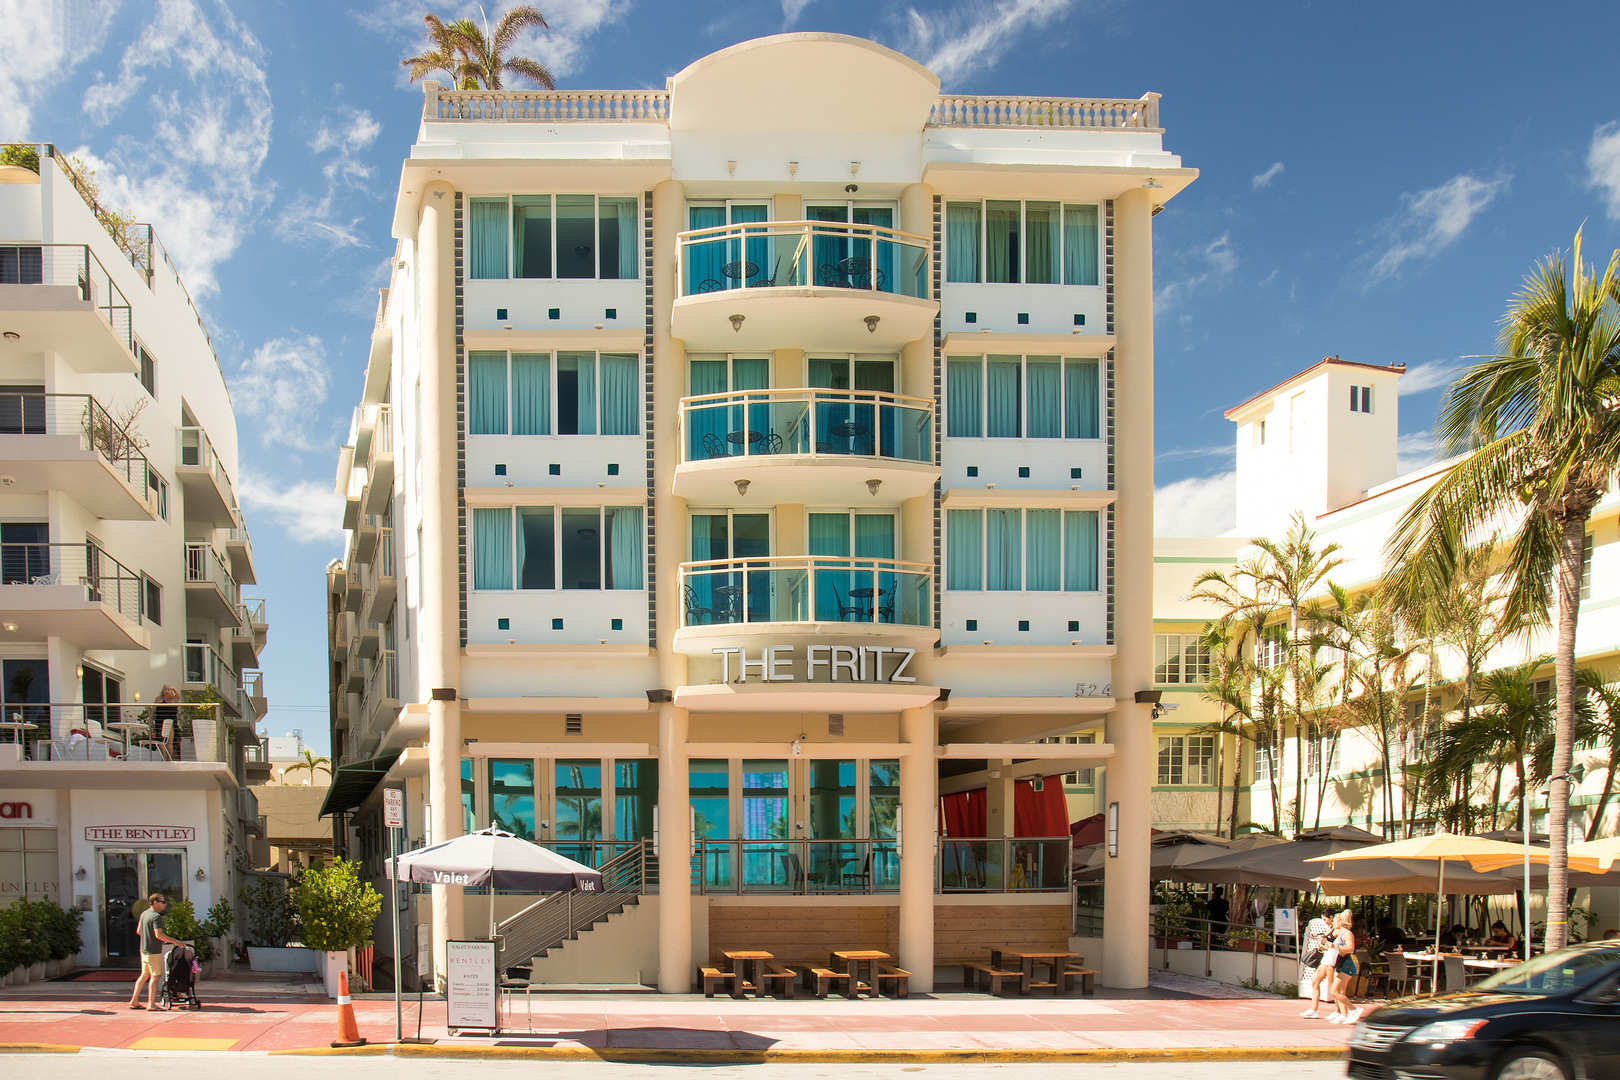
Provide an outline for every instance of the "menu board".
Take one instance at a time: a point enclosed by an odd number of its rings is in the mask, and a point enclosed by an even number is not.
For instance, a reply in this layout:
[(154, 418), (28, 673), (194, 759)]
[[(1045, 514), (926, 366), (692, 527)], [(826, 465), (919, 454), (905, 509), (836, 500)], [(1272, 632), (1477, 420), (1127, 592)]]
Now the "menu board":
[(451, 1030), (481, 1028), (499, 1031), (498, 992), (496, 976), (496, 947), (493, 941), (453, 941), (447, 941), (447, 968), (446, 979), (447, 1025)]

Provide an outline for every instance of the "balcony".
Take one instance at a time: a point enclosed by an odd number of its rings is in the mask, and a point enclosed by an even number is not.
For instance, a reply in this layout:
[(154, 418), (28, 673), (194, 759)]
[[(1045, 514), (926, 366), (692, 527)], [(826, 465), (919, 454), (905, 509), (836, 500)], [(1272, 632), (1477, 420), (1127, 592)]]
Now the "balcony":
[(842, 350), (894, 351), (930, 335), (939, 308), (931, 290), (931, 240), (877, 225), (814, 221), (783, 221), (718, 226), (679, 233), (678, 246), (680, 295), (674, 304), (671, 332), (691, 349), (768, 350), (787, 343)]
[(235, 672), (210, 644), (189, 642), (184, 645), (185, 689), (189, 691), (203, 691), (211, 688), (220, 697), (226, 717), (233, 720), (241, 720), (245, 714), (239, 680)]
[(765, 503), (787, 502), (832, 505), (868, 504), (880, 495), (886, 505), (931, 493), (941, 474), (934, 457), (934, 410), (931, 400), (878, 392), (801, 388), (710, 394), (682, 399), (680, 413), (681, 457), (674, 480), (674, 494), (689, 500), (724, 504), (734, 501), (739, 481), (747, 481), (750, 494)]
[[(361, 510), (368, 514), (379, 514), (386, 510), (393, 490), (394, 468), (390, 406), (385, 403), (363, 408), (368, 412), (369, 437), (366, 441), (366, 465), (369, 485)], [(356, 453), (360, 453), (361, 447), (357, 440)]]
[(262, 720), (267, 710), (267, 700), (263, 685), (263, 673), (259, 671), (242, 671), (241, 691), (243, 703), (247, 708), (247, 712), (255, 721)]
[(264, 598), (242, 600), (237, 606), (237, 624), (230, 632), (233, 665), (238, 669), (257, 667), (259, 654), (266, 645), (268, 628)]
[(364, 597), (364, 584), (362, 574), (362, 568), (358, 565), (350, 565), (346, 564), (343, 571), (344, 579), (343, 584), (344, 590), (343, 611), (357, 615), (360, 611)]
[(146, 650), (150, 647), (149, 630), (142, 624), (142, 578), (88, 540), (80, 543), (16, 543), (0, 545), (0, 608), (12, 641), (41, 641), (57, 636), (83, 649)]
[(362, 619), (368, 623), (378, 623), (384, 620), (397, 597), (397, 584), (394, 543), (394, 531), (390, 526), (378, 529), (377, 558), (369, 567), (367, 573), (369, 580), (365, 599), (362, 605)]
[(269, 761), (267, 747), (262, 743), (244, 747), (244, 771), (248, 783), (262, 783), (271, 777), (271, 766)]
[(154, 490), (156, 478), (142, 450), (142, 442), (119, 423), (91, 395), (0, 392), (0, 468), (13, 495), (40, 495), (62, 490), (99, 519), (152, 521), (157, 517)]
[(0, 744), (0, 785), (9, 788), (123, 788), (153, 791), (214, 787), (221, 776), (234, 775), (228, 730), (217, 705), (180, 705), (168, 707), (170, 715), (153, 718), (154, 706), (147, 704), (110, 704), (56, 703), (7, 706), (8, 719), (34, 726), (21, 732), (22, 742)]
[(363, 514), (354, 527), (349, 563), (353, 565), (360, 565), (370, 562), (376, 550), (379, 529), (383, 520), (380, 514)]
[[(354, 529), (361, 515), (361, 504), (367, 490), (367, 470), (363, 467), (353, 467), (346, 470), (347, 480), (343, 491), (345, 498), (344, 515), (342, 525), (344, 529)], [(345, 447), (346, 452), (352, 449)]]
[(0, 319), (6, 330), (19, 336), (0, 345), (0, 358), (11, 353), (53, 351), (78, 370), (87, 373), (139, 373), (139, 365), (135, 355), (131, 305), (88, 245), (17, 243), (0, 244)]
[(399, 694), (396, 650), (386, 649), (380, 652), (367, 679), (365, 714), (368, 730), (375, 735), (385, 733), (399, 710)]
[(219, 528), (232, 528), (236, 523), (235, 513), (237, 502), (232, 483), (205, 430), (199, 426), (178, 428), (179, 448), (177, 474), (185, 490), (185, 521), (211, 524)]
[(230, 561), (231, 575), (240, 584), (257, 585), (253, 562), (251, 541), (240, 507), (234, 509), (232, 515), (234, 524), (226, 531), (226, 554)]
[(223, 627), (240, 627), (240, 588), (226, 567), (223, 558), (208, 542), (187, 542), (185, 546), (186, 562), (185, 585), (189, 616), (212, 620)]

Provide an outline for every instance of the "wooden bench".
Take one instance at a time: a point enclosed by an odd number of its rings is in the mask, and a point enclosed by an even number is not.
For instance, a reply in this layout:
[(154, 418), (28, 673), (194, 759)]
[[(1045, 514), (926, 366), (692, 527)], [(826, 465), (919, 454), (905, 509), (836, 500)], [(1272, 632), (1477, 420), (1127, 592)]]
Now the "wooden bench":
[(891, 980), (894, 984), (893, 996), (897, 998), (906, 998), (909, 994), (909, 980), (911, 972), (886, 964), (881, 966), (876, 977), (880, 994), (882, 990), (882, 985)]
[(848, 973), (817, 966), (804, 966), (802, 970), (803, 974), (803, 988), (818, 999), (825, 999), (830, 984), (836, 981), (848, 982), (850, 978)]
[(779, 993), (788, 998), (793, 998), (795, 994), (795, 981), (797, 977), (797, 972), (777, 962), (770, 962), (759, 977), (762, 985), (759, 991), (763, 993), (769, 991), (771, 983), (776, 982), (780, 983)]
[(731, 988), (731, 997), (743, 997), (740, 984), (735, 981), (738, 977), (737, 973), (725, 971), (711, 967), (701, 967), (699, 970), (705, 998), (713, 998), (715, 987), (728, 980), (733, 980)]
[(964, 965), (964, 987), (998, 996), (1002, 995), (1002, 983), (1007, 980), (1014, 980), (1021, 993), (1025, 992), (1022, 971), (1007, 971), (994, 968), (987, 964), (967, 961)]
[(1095, 976), (1100, 973), (1096, 970), (1077, 967), (1069, 967), (1064, 970), (1062, 977), (1062, 992), (1069, 993), (1073, 991), (1076, 979), (1080, 981), (1082, 995), (1086, 996), (1095, 995)]

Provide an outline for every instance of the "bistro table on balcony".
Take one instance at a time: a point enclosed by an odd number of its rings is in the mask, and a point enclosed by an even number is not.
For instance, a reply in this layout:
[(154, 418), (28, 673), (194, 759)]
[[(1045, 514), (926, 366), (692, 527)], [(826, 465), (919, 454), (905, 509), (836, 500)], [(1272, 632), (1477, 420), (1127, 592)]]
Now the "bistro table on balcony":
[(13, 714), (11, 718), (0, 722), (0, 729), (11, 733), (10, 743), (21, 743), (25, 733), (37, 730), (40, 725), (22, 720), (19, 714)]
[(712, 591), (717, 598), (725, 601), (725, 607), (717, 608), (713, 614), (718, 619), (722, 618), (727, 622), (742, 622), (739, 600), (745, 590), (745, 586), (738, 584), (716, 585)]
[(746, 443), (751, 445), (759, 443), (765, 436), (759, 431), (750, 429), (731, 431), (726, 436), (728, 442), (738, 446)]
[[(870, 289), (872, 285), (872, 261), (866, 257), (850, 257), (840, 260), (835, 266), (836, 273), (844, 279), (844, 287)], [(881, 278), (877, 287), (882, 288)]]
[(750, 261), (740, 260), (725, 263), (721, 268), (720, 273), (726, 278), (740, 282), (746, 279), (752, 279), (758, 276), (760, 269), (758, 265)]
[(123, 743), (124, 755), (127, 759), (131, 735), (137, 734), (144, 737), (149, 734), (149, 727), (144, 723), (137, 721), (120, 721), (107, 722), (103, 726), (109, 729), (120, 733)]
[[(829, 967), (839, 967), (841, 962), (848, 976), (847, 997), (854, 1000), (864, 986), (874, 998), (878, 993), (878, 964), (891, 958), (890, 954), (874, 950), (834, 950), (829, 953)], [(863, 983), (861, 979), (863, 966), (867, 974), (867, 980)]]

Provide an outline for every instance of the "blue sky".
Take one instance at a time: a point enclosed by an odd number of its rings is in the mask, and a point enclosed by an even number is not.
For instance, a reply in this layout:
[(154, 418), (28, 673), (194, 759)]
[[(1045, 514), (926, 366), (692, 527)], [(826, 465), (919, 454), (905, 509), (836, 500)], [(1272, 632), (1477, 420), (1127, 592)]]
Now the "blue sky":
[[(1438, 396), (1460, 357), (1490, 351), (1503, 307), (1535, 260), (1568, 243), (1584, 221), (1590, 259), (1620, 247), (1620, 95), (1613, 90), (1613, 44), (1620, 36), (1620, 6), (1609, 4), (1238, 3), (963, 0), (936, 4), (827, 0), (707, 4), (572, 0), (538, 4), (553, 27), (520, 49), (550, 65), (562, 88), (662, 87), (665, 77), (714, 49), (789, 28), (868, 35), (929, 64), (951, 92), (1133, 97), (1160, 91), (1167, 146), (1203, 175), (1156, 220), (1159, 531), (1217, 533), (1230, 525), (1232, 432), (1221, 411), (1325, 355), (1409, 366), (1401, 419), (1403, 464), (1424, 462)], [(340, 551), (333, 459), (358, 393), (372, 317), (392, 246), (387, 230), (400, 161), (416, 132), (421, 100), (397, 64), (418, 45), (422, 13), (476, 14), (476, 5), (375, 0), (336, 4), (286, 0), (0, 0), (0, 137), (53, 141), (96, 162), (107, 190), (160, 231), (208, 322), (237, 405), (242, 446), (241, 487), (274, 625), (265, 658), (271, 734), (302, 727), (312, 745), (326, 746), (323, 565)]]

